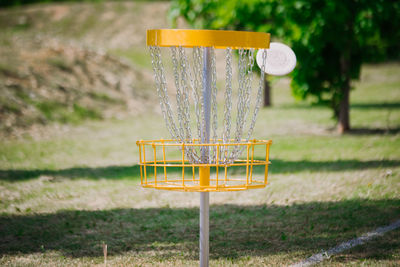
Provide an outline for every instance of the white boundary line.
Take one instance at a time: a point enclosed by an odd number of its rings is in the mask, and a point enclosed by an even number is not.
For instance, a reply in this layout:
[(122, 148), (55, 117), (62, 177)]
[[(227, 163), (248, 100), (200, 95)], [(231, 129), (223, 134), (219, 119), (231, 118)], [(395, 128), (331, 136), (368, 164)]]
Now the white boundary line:
[(381, 236), (387, 232), (394, 230), (400, 227), (400, 220), (399, 220), (387, 226), (377, 228), (376, 230), (366, 233), (359, 237), (346, 242), (344, 242), (335, 247), (323, 252), (313, 255), (305, 260), (289, 266), (290, 267), (300, 267), (309, 266), (321, 262), (326, 259), (328, 259), (333, 255), (337, 254), (343, 251), (351, 248), (365, 243), (376, 237)]

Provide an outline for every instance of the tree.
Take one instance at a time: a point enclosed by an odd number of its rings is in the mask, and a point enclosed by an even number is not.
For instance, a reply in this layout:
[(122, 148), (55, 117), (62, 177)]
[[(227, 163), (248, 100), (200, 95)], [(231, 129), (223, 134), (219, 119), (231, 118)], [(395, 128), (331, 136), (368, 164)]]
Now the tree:
[(338, 122), (338, 130), (342, 133), (350, 130), (349, 106), (349, 98), (352, 80), (359, 78), (362, 63), (399, 57), (400, 45), (400, 1), (370, 0), (341, 0), (337, 1), (323, 0), (254, 0), (250, 1), (230, 0), (219, 1), (201, 0), (175, 0), (172, 5), (171, 12), (172, 17), (181, 15), (188, 21), (197, 27), (217, 29), (247, 30), (268, 32), (287, 43), (292, 47), (298, 57), (298, 64), (293, 73), (291, 87), (295, 96), (302, 99), (311, 98), (316, 102), (326, 104), (332, 108), (334, 117)]

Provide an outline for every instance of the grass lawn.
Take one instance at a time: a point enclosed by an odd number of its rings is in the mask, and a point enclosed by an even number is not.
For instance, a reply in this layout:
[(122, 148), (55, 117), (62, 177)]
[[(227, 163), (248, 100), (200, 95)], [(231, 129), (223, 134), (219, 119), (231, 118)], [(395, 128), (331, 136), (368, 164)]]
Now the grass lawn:
[[(254, 137), (261, 139), (272, 139), (269, 185), (266, 189), (229, 193), (210, 193), (210, 266), (274, 266), (294, 263), (357, 236), (400, 219), (400, 76), (400, 64), (365, 66), (362, 76), (351, 96), (351, 122), (354, 129), (352, 133), (340, 136), (333, 131), (334, 123), (329, 109), (293, 101), (286, 79), (274, 83), (273, 96), (274, 107), (260, 111)], [(140, 139), (168, 138), (161, 115), (153, 112), (126, 119), (90, 122), (78, 126), (52, 127), (18, 139), (0, 140), (0, 265), (19, 266), (85, 266), (103, 263), (102, 243), (108, 244), (108, 264), (115, 266), (127, 265), (196, 266), (198, 262), (198, 216), (199, 194), (141, 189), (137, 163), (139, 154), (135, 142)], [(342, 253), (322, 263), (323, 266), (400, 266), (400, 230), (397, 229), (367, 244)]]

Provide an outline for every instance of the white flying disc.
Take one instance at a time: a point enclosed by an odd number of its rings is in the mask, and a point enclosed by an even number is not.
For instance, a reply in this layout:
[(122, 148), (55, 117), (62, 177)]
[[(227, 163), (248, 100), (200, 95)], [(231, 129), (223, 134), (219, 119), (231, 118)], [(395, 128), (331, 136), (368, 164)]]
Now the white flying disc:
[[(274, 42), (270, 42), (270, 48), (266, 50), (267, 54), (265, 65), (265, 71), (267, 74), (279, 76), (288, 74), (293, 70), (296, 65), (296, 56), (292, 49), (286, 45), (280, 43)], [(257, 63), (261, 70), (263, 61), (263, 53), (264, 49), (259, 49), (256, 58)]]

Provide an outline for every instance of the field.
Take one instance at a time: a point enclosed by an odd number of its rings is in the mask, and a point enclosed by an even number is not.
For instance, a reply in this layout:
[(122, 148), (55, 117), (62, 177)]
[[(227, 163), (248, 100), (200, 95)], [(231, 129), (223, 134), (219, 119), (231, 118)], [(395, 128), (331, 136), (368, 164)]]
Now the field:
[[(400, 140), (398, 135), (399, 115), (398, 103), (400, 82), (396, 74), (400, 67), (395, 64), (365, 67), (362, 80), (352, 94), (352, 114), (354, 133), (340, 137), (328, 128), (332, 125), (329, 109), (293, 102), (285, 81), (277, 83), (274, 89), (274, 107), (262, 110), (254, 136), (273, 139), (269, 185), (266, 189), (235, 193), (212, 193), (210, 227), (211, 265), (282, 265), (294, 262), (400, 218)], [(198, 195), (194, 193), (164, 192), (141, 188), (138, 184), (137, 151), (135, 143), (139, 138), (167, 137), (161, 117), (156, 112), (123, 120), (92, 122), (65, 130), (49, 129), (45, 137), (28, 137), (1, 141), (1, 210), (0, 225), (2, 265), (72, 265), (102, 264), (103, 260), (102, 249), (103, 242), (108, 245), (110, 265), (196, 265), (198, 256)], [(396, 266), (400, 263), (399, 253), (400, 245), (398, 229), (380, 239), (332, 258), (323, 265), (359, 264)]]
[[(253, 137), (272, 140), (269, 185), (264, 189), (230, 193), (210, 193), (210, 266), (280, 266), (294, 263), (372, 230), (392, 223), (400, 219), (400, 76), (400, 63), (363, 66), (361, 79), (355, 83), (351, 96), (351, 118), (352, 132), (341, 136), (336, 133), (330, 109), (296, 101), (291, 95), (288, 79), (273, 81), (273, 107), (261, 109)], [(3, 137), (0, 142), (0, 266), (81, 266), (104, 265), (103, 244), (108, 246), (108, 266), (198, 266), (199, 193), (167, 192), (141, 188), (137, 162), (138, 158), (137, 139), (169, 138), (160, 111), (156, 108), (135, 115), (63, 125), (55, 123), (22, 134), (17, 137)], [(400, 228), (366, 244), (344, 252), (323, 262), (320, 266), (400, 266)], [(110, 53), (131, 60), (132, 65), (150, 72), (143, 47), (136, 46), (132, 49), (107, 48)], [(155, 90), (150, 83), (147, 90)]]

